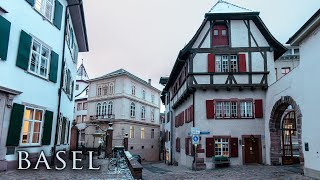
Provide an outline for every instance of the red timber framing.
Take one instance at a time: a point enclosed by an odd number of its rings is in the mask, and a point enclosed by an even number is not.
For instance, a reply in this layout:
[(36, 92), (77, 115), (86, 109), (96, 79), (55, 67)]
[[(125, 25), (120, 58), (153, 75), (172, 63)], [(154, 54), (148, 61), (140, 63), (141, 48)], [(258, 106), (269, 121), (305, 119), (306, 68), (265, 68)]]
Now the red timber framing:
[[(245, 141), (248, 140), (252, 139), (256, 139), (259, 141), (256, 143), (258, 150), (259, 154), (258, 156), (257, 163), (262, 163), (262, 148), (261, 139), (261, 135), (242, 135), (242, 144), (245, 145)], [(251, 147), (242, 146), (242, 156), (243, 164), (249, 164), (247, 163), (246, 162), (246, 148), (250, 148)]]
[[(213, 119), (246, 119), (263, 118), (263, 106), (262, 99), (258, 99), (254, 100), (249, 98), (245, 99), (239, 99), (235, 98), (233, 99), (222, 99), (206, 100), (206, 115), (208, 120)], [(251, 103), (251, 112), (252, 116), (243, 117), (241, 114), (241, 102), (244, 102)], [(229, 104), (229, 109), (227, 110), (225, 109), (224, 102), (228, 102)], [(218, 110), (218, 115), (217, 112), (217, 105), (218, 103), (222, 103), (218, 106), (220, 106)], [(228, 115), (227, 117), (225, 111), (228, 111)], [(236, 108), (233, 107), (236, 106)]]

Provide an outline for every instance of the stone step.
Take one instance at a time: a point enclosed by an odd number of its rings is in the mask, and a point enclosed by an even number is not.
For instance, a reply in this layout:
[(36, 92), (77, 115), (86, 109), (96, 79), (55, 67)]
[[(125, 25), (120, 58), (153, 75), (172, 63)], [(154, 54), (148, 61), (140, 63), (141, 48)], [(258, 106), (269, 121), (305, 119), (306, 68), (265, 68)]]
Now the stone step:
[(193, 165), (193, 169), (196, 170), (205, 170), (206, 168), (206, 164), (204, 163), (194, 163)]
[(195, 152), (200, 153), (205, 153), (205, 150), (203, 149), (197, 149), (197, 151)]
[(196, 163), (204, 163), (204, 158), (196, 158)]

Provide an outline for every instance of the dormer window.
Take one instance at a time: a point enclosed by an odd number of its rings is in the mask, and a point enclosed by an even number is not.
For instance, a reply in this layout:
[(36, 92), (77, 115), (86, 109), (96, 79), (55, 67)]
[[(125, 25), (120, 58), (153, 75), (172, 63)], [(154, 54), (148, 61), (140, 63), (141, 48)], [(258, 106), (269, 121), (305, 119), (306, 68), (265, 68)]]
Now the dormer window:
[(212, 35), (213, 33), (212, 40), (212, 46), (227, 46), (229, 45), (228, 34), (228, 29), (226, 25), (224, 24), (218, 24), (213, 26), (213, 30)]

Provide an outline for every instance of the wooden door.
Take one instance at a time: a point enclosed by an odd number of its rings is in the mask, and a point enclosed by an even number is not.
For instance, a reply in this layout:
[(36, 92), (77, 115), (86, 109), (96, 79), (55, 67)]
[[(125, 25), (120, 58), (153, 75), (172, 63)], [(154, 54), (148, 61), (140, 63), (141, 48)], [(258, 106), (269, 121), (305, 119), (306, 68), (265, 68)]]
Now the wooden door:
[(260, 143), (258, 138), (253, 138), (253, 137), (251, 138), (245, 138), (244, 141), (245, 147), (244, 145), (245, 155), (245, 163), (260, 163), (259, 157), (260, 157), (259, 147), (259, 143)]

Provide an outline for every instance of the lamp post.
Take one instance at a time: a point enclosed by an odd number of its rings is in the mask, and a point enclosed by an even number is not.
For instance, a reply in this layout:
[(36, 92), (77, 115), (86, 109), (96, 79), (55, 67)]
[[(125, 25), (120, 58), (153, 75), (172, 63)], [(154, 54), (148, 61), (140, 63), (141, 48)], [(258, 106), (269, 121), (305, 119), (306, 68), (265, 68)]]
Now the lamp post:
[(124, 150), (127, 151), (128, 151), (128, 133), (125, 133), (124, 142)]

